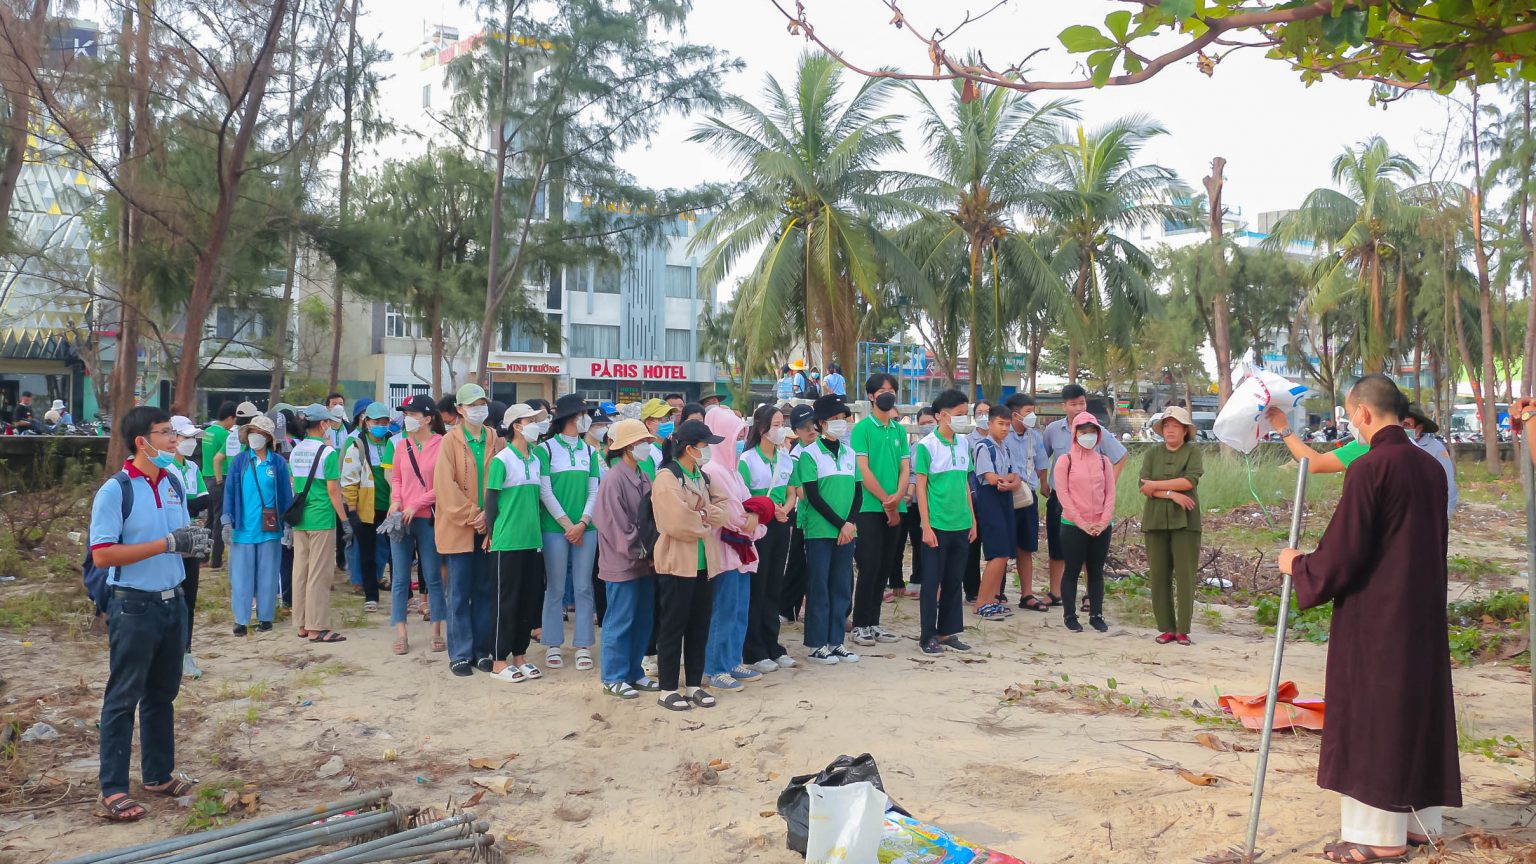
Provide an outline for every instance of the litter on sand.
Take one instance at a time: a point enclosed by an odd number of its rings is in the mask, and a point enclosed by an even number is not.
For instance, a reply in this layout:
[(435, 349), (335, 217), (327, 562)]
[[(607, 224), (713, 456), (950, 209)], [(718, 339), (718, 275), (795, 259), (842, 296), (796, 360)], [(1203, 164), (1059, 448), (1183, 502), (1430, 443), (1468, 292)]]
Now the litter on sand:
[[(1277, 698), (1274, 728), (1281, 729), (1297, 727), (1318, 731), (1324, 728), (1325, 700), (1320, 698), (1302, 699), (1294, 682), (1288, 681), (1281, 683), (1277, 692)], [(1265, 693), (1254, 696), (1223, 695), (1219, 700), (1220, 707), (1240, 721), (1245, 728), (1257, 731), (1263, 727), (1266, 699)]]

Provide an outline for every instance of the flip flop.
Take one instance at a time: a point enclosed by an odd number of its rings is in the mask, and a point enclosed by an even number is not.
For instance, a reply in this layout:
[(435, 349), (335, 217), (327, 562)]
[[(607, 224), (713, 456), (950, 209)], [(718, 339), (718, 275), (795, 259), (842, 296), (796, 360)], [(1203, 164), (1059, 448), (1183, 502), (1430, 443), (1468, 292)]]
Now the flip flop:
[(144, 818), (149, 815), (147, 809), (133, 799), (126, 793), (119, 793), (110, 797), (115, 800), (110, 801), (103, 799), (104, 813), (97, 814), (109, 821), (122, 822), (133, 822)]
[(313, 643), (336, 643), (346, 641), (346, 637), (340, 634), (330, 630), (323, 630), (318, 632), (315, 636), (310, 637), (309, 641)]
[(1379, 855), (1373, 852), (1370, 846), (1351, 842), (1340, 842), (1324, 846), (1323, 856), (1326, 860), (1340, 864), (1388, 864), (1388, 862), (1405, 862), (1408, 858), (1407, 852), (1388, 855)]

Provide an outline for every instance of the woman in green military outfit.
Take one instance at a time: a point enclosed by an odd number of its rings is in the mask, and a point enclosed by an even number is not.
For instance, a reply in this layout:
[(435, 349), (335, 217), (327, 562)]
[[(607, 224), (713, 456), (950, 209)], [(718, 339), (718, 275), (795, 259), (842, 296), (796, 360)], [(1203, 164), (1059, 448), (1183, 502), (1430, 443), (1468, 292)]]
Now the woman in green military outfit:
[(1150, 448), (1142, 459), (1140, 491), (1146, 498), (1142, 518), (1154, 615), (1160, 634), (1155, 641), (1159, 644), (1177, 643), (1187, 646), (1192, 644), (1189, 634), (1193, 610), (1194, 583), (1201, 541), (1200, 510), (1196, 491), (1203, 469), (1199, 448), (1191, 445), (1197, 431), (1184, 407), (1167, 407), (1157, 427), (1165, 446)]

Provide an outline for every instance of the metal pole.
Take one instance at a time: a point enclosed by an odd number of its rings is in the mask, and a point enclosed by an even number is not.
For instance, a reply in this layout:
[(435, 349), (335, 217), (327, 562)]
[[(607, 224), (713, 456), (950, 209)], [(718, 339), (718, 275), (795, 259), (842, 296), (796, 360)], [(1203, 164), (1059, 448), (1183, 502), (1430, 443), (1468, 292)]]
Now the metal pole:
[(57, 864), (119, 864), (123, 862), (147, 860), (173, 852), (221, 839), (240, 836), (239, 846), (249, 842), (254, 838), (242, 836), (252, 832), (281, 831), (342, 812), (360, 808), (390, 798), (392, 790), (386, 788), (360, 794), (332, 802), (292, 811), (215, 830), (179, 836), (118, 849), (91, 853), (66, 860)]
[[(1525, 424), (1517, 441), (1516, 456), (1519, 461), (1525, 496), (1525, 508), (1527, 520), (1527, 557), (1528, 633), (1532, 622), (1536, 622), (1536, 471), (1533, 467), (1529, 450), (1531, 443), (1530, 438), (1532, 430), (1530, 424)], [(1531, 702), (1533, 735), (1536, 735), (1536, 677), (1532, 678)]]
[(444, 829), (458, 825), (471, 823), (475, 818), (472, 811), (465, 811), (441, 820), (341, 850), (306, 859), (302, 864), (331, 864), (364, 855), (370, 851), (412, 840), (418, 837), (434, 834)]
[[(381, 839), (390, 841), (381, 845), (378, 841), (366, 847), (358, 846), (346, 851), (348, 855), (331, 863), (333, 864), (358, 864), (365, 861), (382, 860), (392, 857), (403, 857), (412, 851), (428, 846), (453, 841), (473, 838), (489, 831), (490, 826), (488, 820), (472, 823), (464, 823), (443, 828), (424, 834), (400, 834)], [(375, 857), (382, 854), (384, 858)]]
[[(1292, 581), (1291, 574), (1283, 574), (1276, 628), (1276, 639), (1259, 751), (1256, 765), (1251, 804), (1245, 843), (1245, 861), (1252, 862), (1254, 858), (1268, 758), (1271, 746), (1279, 683), (1288, 624), (1288, 618)], [(1299, 548), (1310, 459), (1301, 459), (1299, 465), (1289, 537), (1288, 548)]]
[(242, 864), (287, 854), (319, 845), (331, 844), (358, 836), (397, 828), (399, 816), (390, 809), (333, 820), (304, 830), (288, 832), (252, 845), (191, 856), (176, 856), (156, 864), (169, 864), (174, 861), (183, 864)]

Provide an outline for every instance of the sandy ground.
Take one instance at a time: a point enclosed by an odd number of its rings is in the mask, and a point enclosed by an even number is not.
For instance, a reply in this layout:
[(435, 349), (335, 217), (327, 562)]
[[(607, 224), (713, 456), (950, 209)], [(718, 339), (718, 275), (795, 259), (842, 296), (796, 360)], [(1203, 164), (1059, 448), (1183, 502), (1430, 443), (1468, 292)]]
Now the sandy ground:
[[(1149, 631), (1117, 625), (1112, 604), (1110, 634), (1071, 634), (1054, 614), (1022, 612), (1006, 623), (977, 622), (967, 632), (976, 652), (925, 658), (912, 640), (865, 650), (862, 664), (782, 670), (721, 699), (717, 709), (667, 713), (647, 697), (625, 703), (601, 693), (597, 675), (568, 668), (522, 686), (448, 675), (445, 654), (429, 654), (426, 624), (411, 623), (412, 653), (393, 657), (386, 614), (346, 630), (349, 642), (326, 647), (301, 642), (285, 624), (271, 634), (236, 639), (224, 624), (200, 626), (196, 639), (205, 676), (184, 684), (178, 707), (180, 767), (204, 782), (260, 791), (263, 813), (333, 799), (346, 790), (390, 785), (399, 804), (440, 806), (472, 796), (471, 776), (499, 774), (515, 779), (508, 796), (487, 793), (474, 809), (490, 821), (512, 860), (532, 862), (794, 861), (773, 803), (791, 775), (813, 772), (840, 754), (873, 753), (892, 796), (918, 817), (1031, 862), (1186, 862), (1242, 842), (1255, 760), (1253, 752), (1217, 752), (1195, 742), (1202, 731), (1247, 750), (1259, 737), (1216, 717), (1218, 695), (1262, 693), (1274, 643), (1242, 613), (1225, 608), (1221, 633), (1197, 622), (1194, 647), (1156, 646)], [(155, 799), (153, 817), (134, 825), (110, 825), (95, 817), (95, 721), (104, 676), (102, 644), (34, 632), (29, 648), (9, 634), (0, 637), (0, 669), (9, 682), (2, 709), (28, 721), (47, 717), (66, 731), (60, 739), (27, 746), (4, 783), (53, 778), (19, 808), (0, 802), (0, 861), (30, 864), (168, 835), (184, 828), (186, 810)], [(1338, 800), (1313, 785), (1320, 737), (1294, 733), (1276, 735), (1260, 841), (1270, 861), (1302, 860), (1336, 836)], [(1503, 764), (1469, 752), (1462, 757), (1466, 808), (1449, 812), (1448, 833), (1477, 828), (1506, 832), (1530, 822), (1532, 763), (1522, 756)], [(1456, 670), (1457, 704), (1466, 736), (1531, 738), (1530, 674), (1506, 664)], [(1326, 646), (1292, 642), (1286, 652), (1286, 674), (1307, 695), (1321, 694)], [(885, 607), (887, 627), (915, 634), (916, 601), (899, 599)], [(716, 759), (731, 763), (712, 787), (693, 782), (685, 766)], [(468, 767), (475, 757), (511, 758), (499, 772)], [(1193, 786), (1176, 769), (1218, 777), (1214, 786)], [(801, 657), (798, 627), (788, 627), (783, 640)], [(333, 777), (316, 774), (335, 755), (344, 765)], [(1009, 685), (1038, 692), (1009, 700)]]

